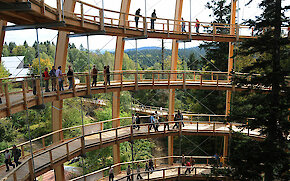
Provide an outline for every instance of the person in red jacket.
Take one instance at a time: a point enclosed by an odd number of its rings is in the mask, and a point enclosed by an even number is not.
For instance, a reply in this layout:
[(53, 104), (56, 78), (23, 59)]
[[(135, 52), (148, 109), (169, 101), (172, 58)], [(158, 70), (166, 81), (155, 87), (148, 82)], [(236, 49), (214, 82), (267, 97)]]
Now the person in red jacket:
[(185, 176), (186, 175), (188, 171), (190, 175), (191, 173), (191, 165), (189, 161), (186, 163), (186, 167), (187, 167), (185, 172)]
[(44, 74), (45, 86), (45, 92), (50, 92), (49, 87), (48, 89), (49, 83), (49, 77), (50, 77), (48, 72), (48, 68), (46, 67), (43, 76)]
[(198, 19), (196, 17), (196, 26), (195, 24), (196, 29), (196, 33), (200, 33), (199, 32), (200, 23)]

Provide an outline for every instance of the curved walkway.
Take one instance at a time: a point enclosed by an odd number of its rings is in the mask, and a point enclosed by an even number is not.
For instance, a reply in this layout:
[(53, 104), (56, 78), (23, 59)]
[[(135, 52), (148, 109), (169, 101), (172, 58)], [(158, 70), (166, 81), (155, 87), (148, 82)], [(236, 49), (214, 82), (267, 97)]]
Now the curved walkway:
[[(181, 164), (182, 156), (166, 156), (168, 157), (152, 158), (154, 167), (154, 171), (150, 173), (145, 171), (144, 167), (145, 163), (149, 161), (149, 159), (145, 160), (139, 160), (132, 162), (125, 162), (112, 165), (112, 168), (122, 166), (126, 166), (131, 165), (131, 168), (135, 168), (138, 163), (141, 168), (141, 175), (144, 180), (148, 180), (167, 179), (173, 177), (179, 176), (194, 177), (196, 178), (201, 177), (206, 177), (211, 171), (212, 166), (210, 164), (214, 163), (214, 156), (184, 156), (185, 162), (190, 161), (191, 163), (194, 162), (194, 166), (190, 168), (193, 170), (185, 176), (186, 167), (182, 167)], [(101, 169), (85, 175), (73, 179), (70, 181), (93, 180), (108, 180), (108, 172), (110, 168), (106, 166), (106, 168)], [(126, 180), (127, 175), (125, 170), (119, 173), (115, 174), (114, 180)], [(134, 169), (131, 175), (134, 176), (134, 180), (137, 180), (137, 176), (136, 169)], [(167, 165), (169, 159), (172, 159), (174, 165)]]
[[(134, 20), (136, 15), (132, 14), (126, 14), (111, 10), (103, 9), (80, 0), (74, 0), (76, 4), (75, 5), (77, 11), (74, 12), (62, 11), (60, 2), (58, 5), (57, 0), (50, 2), (51, 7), (42, 0), (31, 0), (25, 4), (31, 5), (31, 8), (27, 8), (22, 11), (14, 11), (13, 9), (0, 12), (0, 18), (18, 25), (35, 25), (29, 28), (34, 28), (38, 27), (69, 31), (78, 34), (92, 35), (97, 34), (128, 37), (155, 38), (169, 39), (188, 40), (196, 40), (215, 41), (232, 42), (239, 41), (244, 39), (253, 38), (251, 30), (249, 27), (241, 25), (200, 22), (200, 33), (195, 33), (195, 26), (196, 22), (183, 21), (187, 32), (182, 32), (181, 29), (177, 31), (173, 31), (176, 24), (180, 25), (182, 21), (178, 20), (159, 18), (155, 18), (155, 29), (153, 30), (149, 29), (151, 17), (140, 17), (139, 24), (141, 25), (136, 29)], [(18, 0), (2, 0), (2, 2), (10, 3), (14, 3)], [(234, 29), (233, 32), (238, 32), (232, 35), (231, 36), (229, 29)], [(129, 20), (126, 20), (124, 24), (124, 19), (127, 15)], [(22, 0), (23, 3), (28, 0)], [(90, 11), (85, 10), (90, 8)], [(224, 31), (224, 34), (219, 33)]]
[[(32, 160), (30, 156), (22, 161), (22, 164), (8, 174), (4, 179), (12, 180), (29, 178), (33, 175), (38, 176), (54, 168), (54, 167), (86, 152), (94, 150), (113, 145), (113, 144), (120, 143), (134, 139), (143, 139), (163, 136), (186, 135), (223, 136), (228, 135), (235, 131), (247, 134), (254, 139), (263, 139), (258, 130), (254, 131), (247, 130), (240, 128), (241, 124), (226, 124), (219, 122), (202, 122), (184, 121), (186, 127), (181, 127), (178, 129), (172, 129), (175, 122), (169, 122), (170, 126), (170, 130), (165, 129), (165, 122), (160, 123), (159, 132), (149, 131), (150, 124), (141, 124), (140, 130), (133, 129), (132, 125), (121, 126), (121, 127), (102, 130), (100, 126), (104, 125), (104, 122), (89, 124), (93, 127), (86, 127), (84, 136), (79, 136), (72, 138), (68, 138), (62, 142), (54, 144), (39, 151), (34, 154), (34, 159), (35, 173), (33, 173)], [(72, 134), (72, 128), (68, 128), (50, 134), (50, 136), (57, 134), (63, 135), (64, 131), (68, 131)], [(0, 171), (1, 175), (5, 175), (5, 170), (3, 166)], [(78, 126), (73, 128), (82, 129), (82, 126)], [(106, 121), (107, 122), (119, 120), (117, 119)], [(44, 140), (42, 136), (40, 139)]]
[[(91, 79), (87, 73), (74, 73), (73, 89), (68, 90), (66, 86), (64, 91), (59, 91), (59, 90), (51, 92), (42, 92), (45, 91), (39, 87), (42, 81), (38, 78), (34, 79), (30, 77), (21, 77), (0, 79), (0, 92), (4, 86), (4, 91), (2, 94), (2, 103), (0, 106), (0, 118), (9, 116), (14, 113), (22, 111), (34, 106), (58, 100), (81, 96), (87, 96), (92, 94), (105, 93), (117, 91), (143, 90), (146, 89), (192, 89), (215, 90), (222, 90), (243, 91), (256, 88), (245, 85), (241, 86), (234, 85), (228, 81), (229, 77), (227, 72), (183, 71), (177, 71), (173, 72), (169, 71), (124, 71), (120, 72), (113, 72), (110, 77), (116, 76), (120, 77), (119, 81), (112, 81), (110, 85), (104, 84), (104, 75), (101, 73), (98, 74), (98, 82), (97, 86), (91, 87)], [(36, 85), (35, 95), (33, 95), (32, 85)], [(67, 77), (65, 75), (63, 80), (67, 81)], [(269, 90), (271, 89), (266, 87), (262, 90)], [(257, 88), (261, 89), (258, 85)]]

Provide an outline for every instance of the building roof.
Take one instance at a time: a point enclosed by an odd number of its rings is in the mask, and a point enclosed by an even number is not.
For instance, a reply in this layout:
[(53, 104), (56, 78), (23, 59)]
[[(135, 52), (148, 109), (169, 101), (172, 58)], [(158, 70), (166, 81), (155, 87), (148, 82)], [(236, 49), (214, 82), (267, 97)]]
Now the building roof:
[(11, 75), (8, 77), (22, 77), (27, 76), (28, 72), (29, 74), (29, 70), (28, 68), (24, 68), (24, 56), (11, 56), (9, 57), (2, 57), (1, 60), (3, 64), (4, 68), (5, 66), (6, 70), (8, 70)]

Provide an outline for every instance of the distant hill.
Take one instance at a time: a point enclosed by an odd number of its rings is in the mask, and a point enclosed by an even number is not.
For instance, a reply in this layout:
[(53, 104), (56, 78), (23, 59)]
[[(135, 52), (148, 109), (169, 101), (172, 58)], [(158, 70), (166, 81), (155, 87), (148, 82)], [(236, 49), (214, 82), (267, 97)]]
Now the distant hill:
[[(162, 56), (162, 54), (161, 47), (157, 47), (154, 46), (150, 47), (146, 47), (138, 48), (138, 61), (142, 68), (146, 69), (147, 68), (152, 66), (157, 62), (161, 62)], [(190, 47), (192, 48), (180, 49), (179, 50), (178, 54), (180, 58), (184, 57), (184, 56), (188, 59), (190, 55), (190, 54), (194, 53), (197, 59), (200, 59), (200, 55), (203, 56), (205, 55), (205, 51), (204, 50), (199, 48), (200, 47)], [(134, 49), (129, 49), (125, 50), (125, 52), (133, 61), (135, 60), (136, 52), (136, 50)], [(172, 55), (171, 54), (172, 50), (170, 49), (165, 49), (164, 52), (164, 56), (165, 58)]]

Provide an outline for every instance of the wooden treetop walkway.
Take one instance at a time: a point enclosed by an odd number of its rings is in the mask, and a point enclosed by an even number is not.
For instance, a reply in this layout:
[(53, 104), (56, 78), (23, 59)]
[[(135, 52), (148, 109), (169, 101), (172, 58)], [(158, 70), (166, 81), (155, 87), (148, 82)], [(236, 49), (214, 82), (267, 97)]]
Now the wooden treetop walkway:
[[(236, 85), (228, 80), (231, 76), (226, 72), (175, 71), (123, 71), (119, 72), (111, 72), (111, 80), (114, 77), (119, 77), (119, 79), (111, 82), (111, 84), (104, 83), (104, 76), (102, 72), (97, 75), (98, 82), (96, 86), (92, 87), (91, 84), (91, 78), (88, 73), (75, 73), (73, 77), (73, 88), (69, 89), (65, 86), (65, 90), (61, 92), (58, 88), (56, 91), (44, 92), (44, 88), (41, 88), (41, 81), (44, 85), (44, 81), (39, 78), (24, 77), (8, 78), (0, 79), (0, 95), (2, 99), (2, 103), (0, 106), (0, 118), (7, 117), (14, 113), (22, 111), (37, 105), (54, 101), (81, 96), (87, 96), (92, 94), (105, 93), (117, 91), (123, 91), (151, 89), (192, 89), (215, 90), (225, 90), (240, 91), (260, 89), (267, 91), (272, 89), (269, 87), (261, 87), (258, 85), (254, 87), (247, 85)], [(67, 85), (67, 76), (64, 76), (65, 85)], [(33, 85), (35, 85), (35, 96), (33, 93)], [(56, 81), (57, 87), (58, 85), (58, 81)]]
[[(180, 110), (181, 114), (182, 113), (184, 121), (185, 120), (190, 120), (192, 121), (193, 119), (201, 121), (209, 121), (209, 122), (213, 120), (216, 121), (223, 121), (227, 119), (227, 115), (206, 114), (199, 114), (187, 111)], [(160, 107), (150, 106), (134, 104), (133, 105), (131, 109), (131, 110), (137, 113), (139, 113), (149, 115), (154, 114), (156, 111), (160, 117), (171, 116), (168, 114), (169, 110), (168, 108)], [(175, 114), (177, 113), (177, 110), (175, 110)], [(174, 115), (170, 115), (173, 116), (175, 116)]]
[[(84, 126), (77, 126), (70, 128), (65, 128), (48, 134), (32, 140), (34, 142), (42, 142), (42, 148), (34, 150), (34, 160), (35, 172), (33, 172), (32, 161), (31, 155), (27, 154), (26, 150), (29, 150), (29, 142), (18, 145), (22, 152), (22, 164), (13, 170), (5, 176), (5, 166), (3, 165), (0, 169), (1, 180), (22, 180), (31, 178), (32, 175), (38, 176), (54, 168), (58, 165), (68, 161), (73, 158), (87, 152), (127, 141), (135, 139), (143, 139), (163, 136), (176, 135), (192, 135), (215, 136), (225, 136), (230, 134), (233, 132), (238, 132), (243, 133), (255, 139), (264, 139), (264, 137), (260, 135), (259, 130), (253, 130), (245, 129), (244, 125), (236, 123), (225, 124), (221, 122), (184, 121), (186, 127), (180, 127), (176, 129), (171, 129), (176, 122), (169, 122), (170, 130), (165, 129), (165, 122), (161, 122), (158, 133), (149, 129), (150, 124), (145, 123), (140, 125), (140, 130), (134, 130), (132, 124), (127, 125), (131, 118), (120, 118), (116, 119), (88, 124)], [(121, 126), (117, 128), (111, 128), (112, 122), (121, 120)], [(56, 135), (60, 137), (61, 141), (57, 143), (52, 143), (51, 138)], [(108, 126), (109, 128), (104, 130), (104, 125)], [(82, 136), (82, 132), (84, 132), (84, 136)], [(72, 136), (73, 133), (76, 136)]]
[[(83, 34), (87, 35), (94, 34), (99, 34), (115, 36), (147, 38), (178, 39), (176, 40), (192, 40), (215, 41), (230, 42), (239, 41), (244, 39), (253, 38), (251, 29), (249, 27), (235, 24), (224, 24), (203, 22), (199, 22), (200, 28), (200, 33), (195, 33), (195, 28), (196, 22), (183, 21), (163, 18), (156, 18), (154, 30), (149, 29), (151, 17), (139, 17), (139, 21), (140, 27), (136, 28), (135, 25), (135, 20), (136, 15), (132, 14), (127, 14), (116, 11), (104, 9), (98, 7), (80, 0), (75, 0), (75, 12), (62, 11), (60, 0), (51, 1), (43, 0), (22, 0), (23, 6), (18, 6), (19, 9), (5, 8), (16, 2), (16, 0), (1, 0), (2, 3), (7, 3), (0, 12), (0, 18), (2, 19), (22, 26), (5, 28), (8, 30), (13, 30), (29, 28), (47, 28), (68, 31), (77, 34)], [(185, 23), (186, 32), (181, 32), (181, 22)], [(234, 29), (235, 34), (230, 34), (230, 29)], [(174, 30), (174, 26), (179, 26), (178, 31)], [(125, 20), (127, 16), (129, 20)]]
[[(181, 164), (182, 156), (165, 156), (167, 157), (152, 158), (155, 170), (150, 173), (145, 171), (144, 168), (145, 163), (149, 161), (149, 159), (145, 160), (139, 160), (131, 162), (125, 162), (112, 165), (112, 168), (120, 166), (126, 166), (131, 165), (131, 168), (134, 168), (132, 175), (134, 176), (134, 180), (137, 180), (137, 178), (135, 179), (137, 173), (136, 166), (138, 163), (141, 167), (141, 171), (140, 173), (144, 180), (160, 179), (164, 179), (169, 178), (174, 176), (177, 177), (181, 176), (185, 176), (186, 167), (182, 167)], [(192, 161), (196, 164), (192, 167), (192, 171), (191, 174), (187, 174), (188, 177), (201, 177), (201, 174), (205, 175), (211, 172), (212, 165), (214, 157), (212, 156), (184, 156), (186, 161)], [(108, 180), (108, 172), (110, 168), (106, 166), (106, 168), (101, 169), (85, 175), (73, 179), (70, 181), (93, 180)], [(127, 176), (126, 171), (122, 171), (122, 172), (114, 175), (114, 180), (124, 180)], [(175, 164), (171, 165), (167, 164), (169, 159), (172, 159)]]

